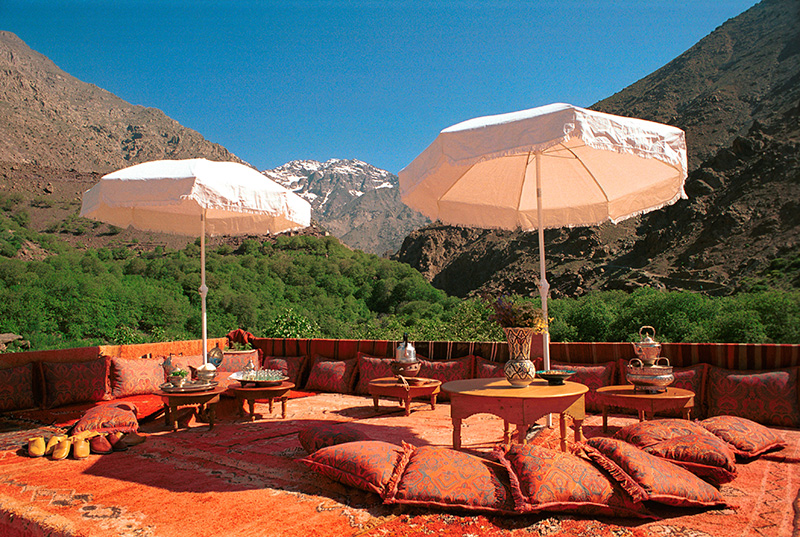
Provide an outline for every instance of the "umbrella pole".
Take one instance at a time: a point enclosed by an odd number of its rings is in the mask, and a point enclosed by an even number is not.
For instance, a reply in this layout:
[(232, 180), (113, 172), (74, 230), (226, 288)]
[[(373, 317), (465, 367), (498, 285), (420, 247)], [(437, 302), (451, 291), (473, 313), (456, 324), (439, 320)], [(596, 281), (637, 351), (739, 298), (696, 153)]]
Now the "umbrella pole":
[(203, 364), (208, 364), (207, 349), (207, 327), (206, 300), (208, 289), (206, 285), (205, 262), (205, 230), (206, 212), (204, 208), (201, 217), (201, 285), (199, 289), (199, 293), (201, 297), (201, 315), (202, 337), (202, 342)]
[[(544, 370), (550, 370), (550, 350), (549, 346), (550, 338), (549, 333), (547, 300), (549, 293), (549, 284), (546, 278), (545, 259), (544, 236), (542, 208), (541, 165), (541, 152), (535, 152), (535, 159), (536, 184), (537, 200), (537, 215), (538, 223), (537, 227), (538, 235), (540, 262), (540, 282), (539, 287), (542, 306), (542, 311), (545, 322), (545, 330), (543, 334), (543, 348)], [(552, 414), (547, 414), (547, 426), (552, 428)]]

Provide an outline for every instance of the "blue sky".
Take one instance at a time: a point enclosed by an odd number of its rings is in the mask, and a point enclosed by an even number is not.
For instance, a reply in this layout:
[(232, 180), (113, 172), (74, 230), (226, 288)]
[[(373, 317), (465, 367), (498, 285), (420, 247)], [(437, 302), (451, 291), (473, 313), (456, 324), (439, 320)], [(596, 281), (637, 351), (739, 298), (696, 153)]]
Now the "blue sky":
[(356, 158), (395, 173), (414, 159), (445, 127), (473, 117), (521, 110), (559, 101), (586, 107), (618, 91), (674, 59), (721, 24), (753, 6), (756, 0), (407, 1), (107, 0), (0, 0), (0, 29), (10, 31), (72, 75), (109, 91), (132, 103), (156, 108), (263, 171), (296, 159)]

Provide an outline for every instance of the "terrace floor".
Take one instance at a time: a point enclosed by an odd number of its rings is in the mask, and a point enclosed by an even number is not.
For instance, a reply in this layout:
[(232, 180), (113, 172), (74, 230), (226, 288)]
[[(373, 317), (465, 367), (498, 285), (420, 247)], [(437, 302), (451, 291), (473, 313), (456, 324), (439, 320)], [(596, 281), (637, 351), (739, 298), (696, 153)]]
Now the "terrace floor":
[[(306, 455), (296, 433), (321, 422), (348, 422), (376, 441), (451, 447), (452, 433), (449, 404), (440, 401), (434, 411), (424, 399), (413, 401), (411, 416), (404, 416), (404, 408), (383, 399), (377, 412), (370, 397), (335, 394), (318, 394), (289, 399), (286, 419), (280, 419), (279, 403), (270, 416), (266, 404), (257, 403), (256, 411), (263, 417), (253, 422), (237, 417), (230, 403), (221, 403), (217, 426), (209, 432), (207, 425), (190, 420), (186, 429), (167, 431), (162, 418), (141, 424), (148, 441), (123, 452), (60, 461), (27, 458), (17, 450), (33, 431), (54, 432), (56, 428), (38, 428), (37, 424), (5, 422), (0, 437), (0, 534), (10, 536), (36, 535), (153, 537), (158, 536), (364, 536), (404, 535), (477, 536), (585, 535), (632, 536), (799, 536), (800, 430), (781, 429), (789, 447), (738, 466), (739, 477), (720, 488), (722, 495), (739, 509), (707, 510), (650, 506), (659, 519), (646, 521), (614, 518), (594, 519), (557, 513), (503, 516), (382, 504), (380, 496), (336, 483), (308, 469), (298, 460)], [(478, 415), (464, 421), (461, 440), (466, 451), (485, 457), (502, 439), (502, 420), (490, 415)], [(533, 443), (558, 449), (558, 426), (529, 439)], [(583, 424), (586, 437), (603, 436), (600, 415), (590, 415)], [(622, 426), (635, 421), (634, 416), (611, 416), (609, 436)]]

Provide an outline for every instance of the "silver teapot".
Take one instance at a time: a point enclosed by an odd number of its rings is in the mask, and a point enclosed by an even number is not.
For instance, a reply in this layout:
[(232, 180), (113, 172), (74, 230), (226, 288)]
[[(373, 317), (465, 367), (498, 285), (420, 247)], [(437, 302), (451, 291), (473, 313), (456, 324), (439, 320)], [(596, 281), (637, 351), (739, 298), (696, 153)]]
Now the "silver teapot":
[(395, 352), (395, 360), (390, 363), (390, 367), (394, 375), (400, 377), (415, 377), (420, 371), (421, 365), (416, 356), (416, 352), (414, 347), (408, 340), (408, 335), (406, 332), (403, 337), (403, 342), (397, 348)]
[[(655, 336), (655, 329), (651, 326), (642, 326), (639, 331), (641, 341), (632, 343), (637, 357), (645, 366), (650, 366), (655, 365), (660, 353), (661, 345), (652, 338)], [(645, 329), (651, 330), (651, 335), (646, 335)]]

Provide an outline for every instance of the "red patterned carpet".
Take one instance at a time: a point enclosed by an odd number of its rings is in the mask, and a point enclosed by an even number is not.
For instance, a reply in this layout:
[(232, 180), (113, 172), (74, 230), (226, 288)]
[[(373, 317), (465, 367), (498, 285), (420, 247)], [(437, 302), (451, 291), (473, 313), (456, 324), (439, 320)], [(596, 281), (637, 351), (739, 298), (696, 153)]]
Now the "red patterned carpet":
[[(27, 433), (16, 430), (10, 422), (0, 437), (0, 535), (12, 537), (25, 535), (154, 537), (203, 536), (416, 536), (643, 536), (799, 536), (800, 430), (780, 430), (789, 447), (738, 466), (738, 477), (720, 488), (722, 495), (739, 509), (706, 510), (652, 506), (660, 520), (593, 519), (563, 514), (500, 516), (384, 505), (378, 496), (330, 481), (297, 461), (306, 455), (297, 438), (298, 431), (324, 421), (350, 422), (373, 440), (450, 447), (452, 430), (446, 402), (433, 410), (422, 400), (412, 403), (412, 415), (405, 417), (400, 407), (383, 400), (377, 413), (368, 397), (324, 394), (289, 400), (286, 420), (280, 420), (280, 404), (269, 417), (266, 405), (256, 407), (265, 417), (252, 423), (225, 415), (211, 432), (206, 425), (192, 422), (189, 429), (167, 432), (161, 420), (143, 425), (148, 441), (123, 452), (60, 461), (27, 458), (13, 448), (22, 444)], [(462, 440), (465, 449), (484, 456), (502, 439), (502, 420), (481, 414), (464, 421)], [(557, 446), (557, 428), (547, 430), (530, 441), (550, 447)], [(602, 435), (599, 416), (591, 416), (583, 428), (587, 437)], [(611, 431), (634, 420), (627, 417), (613, 417)]]

